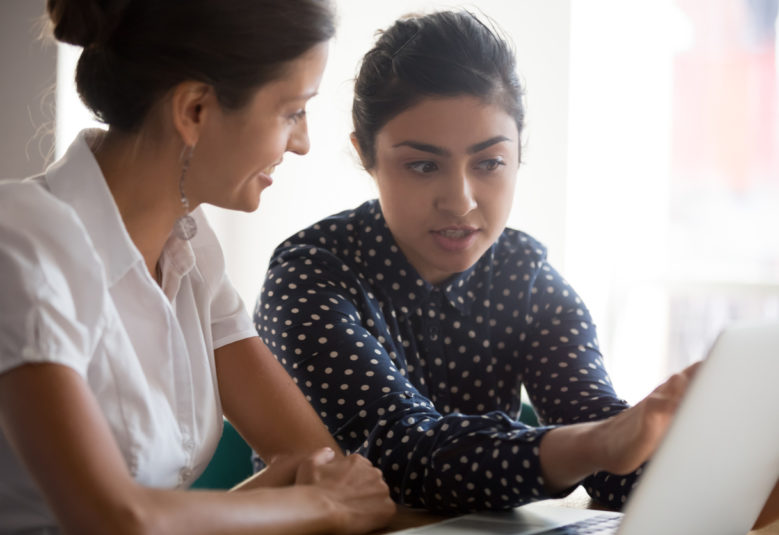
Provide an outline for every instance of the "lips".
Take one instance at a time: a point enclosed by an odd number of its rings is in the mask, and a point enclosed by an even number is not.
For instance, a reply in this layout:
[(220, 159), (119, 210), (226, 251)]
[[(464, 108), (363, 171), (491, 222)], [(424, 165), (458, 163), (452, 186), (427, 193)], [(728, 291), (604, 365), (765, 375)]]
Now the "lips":
[(466, 249), (472, 245), (479, 231), (477, 227), (462, 225), (449, 226), (438, 229), (431, 232), (435, 242), (441, 249), (451, 252), (456, 252)]
[(267, 187), (273, 184), (273, 179), (270, 175), (270, 174), (265, 172), (261, 172), (256, 175), (256, 176), (264, 185), (264, 187)]
[(446, 238), (451, 239), (462, 239), (470, 234), (476, 230), (465, 228), (458, 228), (456, 229), (444, 229), (437, 232)]
[(264, 182), (266, 187), (272, 185), (273, 181), (272, 174), (276, 168), (281, 162), (280, 161), (259, 172), (256, 176), (263, 182)]

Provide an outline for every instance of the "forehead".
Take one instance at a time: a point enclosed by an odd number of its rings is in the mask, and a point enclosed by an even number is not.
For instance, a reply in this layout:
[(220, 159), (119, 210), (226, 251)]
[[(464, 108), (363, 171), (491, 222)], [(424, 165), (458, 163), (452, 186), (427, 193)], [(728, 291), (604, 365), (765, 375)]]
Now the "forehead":
[(474, 96), (426, 98), (395, 116), (380, 129), (376, 138), (378, 150), (386, 149), (404, 141), (412, 140), (431, 144), (454, 151), (463, 151), (477, 143), (500, 135), (516, 142), (511, 145), (518, 146), (518, 132), (515, 120), (501, 107)]

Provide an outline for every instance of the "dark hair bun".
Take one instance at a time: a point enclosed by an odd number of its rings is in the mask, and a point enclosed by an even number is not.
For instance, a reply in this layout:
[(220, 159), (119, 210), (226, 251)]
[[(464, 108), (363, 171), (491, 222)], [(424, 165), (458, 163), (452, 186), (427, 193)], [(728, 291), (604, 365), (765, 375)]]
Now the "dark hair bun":
[(47, 10), (53, 26), (53, 34), (57, 40), (86, 48), (89, 45), (106, 42), (117, 25), (121, 12), (129, 0), (112, 0), (108, 1), (94, 0), (47, 0)]
[(259, 86), (283, 75), (285, 65), (316, 45), (331, 38), (335, 31), (334, 13), (328, 0), (46, 0), (47, 11), (53, 24), (53, 33), (58, 40), (83, 47), (76, 69), (75, 80), (79, 96), (96, 118), (110, 127), (127, 132), (140, 128), (154, 104), (164, 98), (169, 90), (184, 81), (199, 81), (212, 86), (222, 108), (234, 110), (245, 105)]

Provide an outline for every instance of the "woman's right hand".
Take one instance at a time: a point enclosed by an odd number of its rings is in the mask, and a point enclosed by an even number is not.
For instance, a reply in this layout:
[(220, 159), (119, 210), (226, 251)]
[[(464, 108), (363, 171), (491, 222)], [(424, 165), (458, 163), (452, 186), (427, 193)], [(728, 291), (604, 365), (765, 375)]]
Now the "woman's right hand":
[(395, 512), (396, 507), (389, 495), (389, 489), (382, 477), (381, 471), (373, 466), (365, 457), (355, 454), (344, 457), (337, 457), (331, 448), (323, 448), (312, 455), (298, 466), (295, 485), (309, 485), (324, 491), (323, 494), (333, 508), (336, 531), (340, 533), (365, 533), (386, 525)]

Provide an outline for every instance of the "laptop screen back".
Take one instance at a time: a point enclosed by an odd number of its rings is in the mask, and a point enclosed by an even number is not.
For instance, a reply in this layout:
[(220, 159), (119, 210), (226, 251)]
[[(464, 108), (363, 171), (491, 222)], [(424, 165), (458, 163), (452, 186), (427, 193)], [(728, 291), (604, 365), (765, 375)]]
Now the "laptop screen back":
[(620, 535), (655, 535), (659, 533), (746, 533), (755, 521), (769, 493), (779, 478), (779, 324), (730, 327), (722, 332), (691, 384), (662, 444), (648, 465), (626, 507)]

